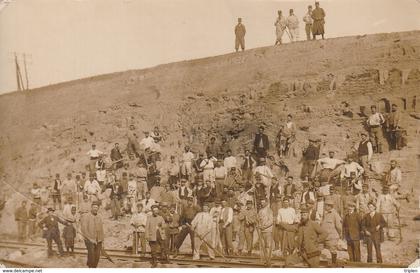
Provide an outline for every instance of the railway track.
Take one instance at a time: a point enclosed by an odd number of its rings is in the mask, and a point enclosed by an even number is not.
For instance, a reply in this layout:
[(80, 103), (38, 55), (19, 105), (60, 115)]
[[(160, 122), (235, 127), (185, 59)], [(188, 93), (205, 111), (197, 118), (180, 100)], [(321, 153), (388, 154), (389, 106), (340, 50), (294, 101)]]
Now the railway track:
[[(212, 260), (206, 255), (201, 255), (200, 260), (192, 260), (192, 254), (181, 253), (174, 257), (170, 258), (171, 264), (201, 267), (232, 268), (266, 268), (267, 266), (261, 259), (259, 256), (226, 256), (225, 259), (218, 257)], [(130, 251), (119, 249), (106, 249), (107, 254), (115, 261), (128, 262), (147, 262), (151, 261), (150, 253), (146, 253), (146, 256), (142, 257), (138, 255), (133, 255)], [(339, 259), (337, 267), (344, 268), (407, 268), (408, 265), (394, 264), (383, 264), (356, 262), (352, 262), (340, 260)], [(39, 248), (46, 249), (45, 244), (24, 242), (4, 241), (0, 241), (0, 248), (4, 248), (24, 250), (28, 250), (35, 247)], [(285, 267), (285, 260), (281, 257), (273, 257), (271, 260), (271, 267), (278, 268)], [(85, 248), (75, 247), (74, 255), (80, 255), (84, 256), (88, 253)], [(323, 267), (331, 267), (327, 261), (321, 261), (320, 266)], [(19, 265), (16, 261), (16, 265), (20, 266), (24, 266), (26, 265)], [(26, 266), (30, 267), (34, 266)]]

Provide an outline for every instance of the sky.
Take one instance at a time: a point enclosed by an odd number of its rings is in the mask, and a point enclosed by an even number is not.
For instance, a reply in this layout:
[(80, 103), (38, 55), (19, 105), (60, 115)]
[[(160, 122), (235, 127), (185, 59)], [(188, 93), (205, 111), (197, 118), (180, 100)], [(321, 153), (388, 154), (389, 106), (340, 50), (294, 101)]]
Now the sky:
[[(273, 45), (275, 40), (275, 31), (274, 22), (279, 9), (286, 15), (291, 7), (301, 20), (309, 4), (314, 5), (313, 1), (292, 0), (107, 0), (10, 0), (9, 4), (0, 7), (0, 94), (17, 90), (14, 52), (17, 52), (21, 66), (23, 66), (22, 55), (26, 53), (29, 87), (33, 88), (96, 75), (149, 67), (160, 64), (224, 54), (234, 51), (234, 35), (233, 30), (238, 17), (242, 17), (247, 30), (245, 41), (247, 49)], [(420, 0), (320, 0), (321, 6), (326, 11), (326, 38), (354, 35), (414, 30), (420, 30)], [(300, 27), (300, 39), (306, 38), (303, 21)], [(288, 37), (284, 36), (284, 40), (288, 43)]]

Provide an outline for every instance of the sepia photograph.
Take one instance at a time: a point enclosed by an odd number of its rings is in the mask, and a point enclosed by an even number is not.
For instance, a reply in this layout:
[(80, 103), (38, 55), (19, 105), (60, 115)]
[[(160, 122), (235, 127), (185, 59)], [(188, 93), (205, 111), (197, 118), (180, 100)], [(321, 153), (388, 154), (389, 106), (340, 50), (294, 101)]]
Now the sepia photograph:
[(241, 269), (326, 270), (349, 268), (366, 272), (380, 269), (416, 273), (420, 265), (420, 101), (420, 0), (33, 0), (0, 0), (0, 272), (57, 272), (61, 269), (86, 271), (126, 269), (207, 270)]

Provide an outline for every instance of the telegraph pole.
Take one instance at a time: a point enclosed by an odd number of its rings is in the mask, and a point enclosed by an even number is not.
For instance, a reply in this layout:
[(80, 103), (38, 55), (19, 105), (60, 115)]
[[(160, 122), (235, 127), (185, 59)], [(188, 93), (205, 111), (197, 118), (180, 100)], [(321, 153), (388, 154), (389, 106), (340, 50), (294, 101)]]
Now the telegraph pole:
[(28, 78), (27, 65), (26, 59), (26, 55), (24, 52), (23, 56), (24, 66), (25, 75), (26, 85), (26, 90), (29, 90), (29, 82)]
[(16, 74), (17, 83), (17, 87), (18, 91), (22, 91), (22, 89), (24, 89), (22, 78), (19, 65), (17, 55), (18, 54), (14, 53), (15, 57)]

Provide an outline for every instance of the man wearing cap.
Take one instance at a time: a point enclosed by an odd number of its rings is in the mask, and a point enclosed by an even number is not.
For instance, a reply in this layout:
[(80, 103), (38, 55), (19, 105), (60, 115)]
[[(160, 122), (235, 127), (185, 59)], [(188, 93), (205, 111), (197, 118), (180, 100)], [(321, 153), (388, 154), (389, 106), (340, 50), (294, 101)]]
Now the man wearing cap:
[(246, 33), (246, 29), (244, 25), (242, 23), (242, 18), (238, 18), (238, 23), (235, 27), (234, 31), (235, 35), (235, 49), (237, 53), (238, 51), (240, 46), (243, 52), (245, 49), (245, 40), (244, 38)]
[(383, 185), (383, 193), (379, 195), (377, 200), (376, 207), (377, 212), (381, 214), (385, 220), (386, 224), (387, 234), (388, 239), (392, 241), (396, 236), (397, 214), (399, 213), (400, 207), (400, 203), (390, 194), (388, 185)]
[[(192, 167), (194, 159), (194, 154), (190, 151), (190, 147), (185, 145), (184, 152), (182, 155), (181, 166), (181, 173), (184, 178), (187, 177), (188, 180), (191, 180), (192, 172)], [(172, 167), (173, 168), (174, 168), (173, 164)]]
[(315, 8), (312, 12), (312, 14), (311, 16), (314, 21), (313, 22), (312, 30), (313, 36), (313, 40), (316, 40), (316, 36), (319, 35), (323, 36), (322, 37), (322, 39), (324, 39), (324, 35), (325, 15), (325, 11), (321, 8), (319, 6), (319, 1), (315, 2)]
[(81, 232), (84, 239), (88, 254), (87, 257), (87, 266), (90, 268), (96, 268), (98, 264), (100, 257), (103, 243), (104, 239), (104, 232), (102, 219), (100, 215), (98, 215), (99, 206), (99, 202), (92, 202), (91, 209), (91, 213), (86, 213), (81, 216)]
[[(317, 172), (320, 173), (321, 179), (320, 177), (321, 182), (325, 180), (329, 182), (331, 172), (337, 168), (339, 166), (345, 164), (345, 161), (338, 159), (334, 158), (335, 152), (331, 150), (330, 152), (329, 150), (329, 156), (317, 160), (318, 165)], [(323, 171), (327, 172), (325, 173), (325, 175)]]
[(361, 135), (361, 141), (357, 144), (356, 144), (354, 148), (357, 152), (359, 160), (359, 162), (363, 168), (366, 174), (370, 169), (370, 164), (373, 154), (373, 150), (371, 141), (370, 141), (367, 132), (363, 132), (359, 135)]
[(104, 153), (96, 149), (96, 144), (92, 144), (91, 147), (91, 151), (90, 149), (87, 153), (88, 157), (89, 155), (90, 161), (89, 167), (90, 173), (95, 173), (96, 171), (96, 167), (95, 169), (96, 163), (99, 158), (99, 157)]
[(74, 246), (76, 234), (76, 230), (74, 226), (76, 219), (74, 218), (70, 219), (66, 219), (67, 224), (65, 226), (63, 229), (62, 235), (64, 242), (64, 244), (66, 248), (67, 254), (74, 254)]
[(257, 215), (258, 219), (258, 223), (257, 228), (259, 228), (261, 233), (263, 244), (262, 248), (263, 247), (267, 248), (266, 249), (266, 254), (267, 252), (270, 258), (271, 254), (271, 246), (273, 238), (272, 235), (273, 226), (275, 223), (273, 217), (273, 213), (266, 199), (260, 199), (261, 209), (259, 210)]
[(65, 202), (70, 198), (74, 200), (76, 200), (76, 198), (77, 186), (75, 182), (72, 178), (72, 174), (68, 172), (67, 177), (63, 182), (61, 188), (61, 194)]
[(294, 199), (294, 195), (296, 191), (296, 186), (293, 182), (293, 176), (288, 176), (286, 180), (286, 184), (282, 187), (284, 187), (283, 192), (284, 197), (289, 199), (289, 205)]
[(276, 28), (276, 40), (275, 45), (279, 45), (282, 44), (282, 37), (287, 26), (287, 24), (286, 20), (284, 16), (282, 16), (282, 11), (280, 10), (278, 10), (278, 16), (274, 24), (274, 25)]
[(192, 197), (193, 193), (191, 189), (187, 186), (187, 180), (183, 178), (181, 178), (180, 186), (177, 190), (178, 195), (177, 198), (182, 202), (180, 203), (185, 204), (187, 200), (188, 197)]
[(210, 142), (206, 148), (206, 152), (207, 156), (211, 155), (216, 156), (218, 153), (218, 147), (216, 143), (216, 139), (215, 137), (211, 137), (210, 140)]
[(153, 137), (151, 137), (149, 132), (148, 131), (144, 131), (144, 133), (145, 137), (140, 141), (140, 145), (144, 150), (148, 149), (152, 149), (155, 143)]
[(32, 197), (33, 202), (37, 204), (37, 205), (41, 205), (41, 199), (40, 188), (38, 184), (37, 183), (33, 183), (33, 186), (30, 192)]
[(303, 191), (299, 201), (300, 204), (305, 204), (310, 200), (312, 200), (314, 203), (315, 201), (315, 193), (313, 189), (309, 183), (310, 182), (305, 181), (302, 183), (303, 189)]
[(262, 156), (259, 160), (258, 166), (255, 168), (254, 173), (255, 176), (258, 175), (261, 177), (261, 183), (265, 186), (266, 192), (266, 197), (267, 199), (270, 195), (270, 189), (272, 181), (272, 180), (274, 176), (271, 170), (266, 164), (266, 159), (263, 157)]
[(319, 267), (320, 258), (321, 252), (319, 248), (319, 243), (323, 243), (327, 238), (328, 235), (324, 229), (320, 227), (320, 225), (310, 219), (309, 212), (307, 208), (303, 207), (301, 210), (301, 221), (298, 227), (297, 238), (297, 247), (302, 258), (307, 263), (309, 267)]
[(146, 223), (145, 233), (145, 237), (149, 244), (151, 251), (152, 260), (151, 263), (153, 268), (157, 266), (157, 254), (160, 248), (162, 259), (168, 264), (168, 259), (166, 246), (165, 241), (165, 233), (163, 229), (165, 222), (162, 216), (159, 215), (159, 209), (157, 205), (152, 205), (152, 211), (151, 215), (148, 215)]
[[(200, 248), (203, 243), (206, 246), (210, 259), (215, 259), (214, 252), (212, 249), (211, 242), (211, 236), (212, 220), (213, 222), (212, 216), (209, 212), (209, 207), (207, 203), (203, 204), (202, 212), (198, 212), (191, 223), (191, 228), (194, 233), (194, 245), (195, 247), (193, 255), (193, 260), (200, 260)], [(210, 244), (210, 247), (206, 244)]]
[(229, 172), (231, 168), (235, 168), (237, 167), (237, 163), (236, 156), (235, 158), (232, 154), (232, 151), (229, 149), (228, 149), (225, 154), (224, 162), (224, 166), (226, 167)]
[(298, 40), (299, 38), (299, 20), (295, 14), (294, 13), (293, 9), (290, 9), (289, 11), (289, 15), (286, 20), (286, 24), (289, 30), (291, 42), (294, 42)]
[(319, 158), (319, 148), (315, 144), (316, 141), (313, 137), (309, 139), (309, 145), (304, 149), (302, 153), (303, 157), (303, 163), (300, 176), (302, 180), (306, 179), (308, 176), (308, 178), (312, 178), (316, 163)]
[[(227, 137), (223, 136), (222, 138), (222, 142), (219, 147), (218, 152), (219, 155), (220, 153), (222, 159), (232, 156), (232, 153), (230, 145), (227, 140)], [(230, 155), (228, 155), (228, 153), (230, 150)], [(235, 161), (235, 165), (236, 167), (236, 163)], [(225, 166), (227, 166), (226, 164), (225, 162)]]
[(387, 118), (386, 127), (386, 132), (387, 130), (389, 136), (390, 148), (393, 149), (401, 149), (401, 124), (400, 126), (401, 119), (401, 115), (396, 104), (392, 104), (392, 109)]
[(345, 163), (341, 172), (340, 177), (342, 180), (346, 180), (350, 178), (351, 177), (351, 173), (355, 173), (356, 177), (360, 177), (364, 172), (364, 168), (358, 163), (354, 161), (354, 157), (351, 155), (347, 155), (346, 159), (346, 163)]
[(111, 151), (110, 156), (111, 162), (112, 160), (113, 167), (116, 171), (117, 170), (123, 167), (123, 157), (120, 151), (119, 147), (119, 143), (115, 143), (114, 146), (114, 147)]
[(172, 253), (176, 251), (175, 246), (176, 238), (179, 233), (180, 219), (180, 215), (177, 213), (176, 208), (176, 204), (172, 204), (170, 207), (171, 220), (169, 224), (169, 251)]
[(14, 213), (16, 223), (17, 223), (18, 240), (23, 242), (26, 238), (27, 233), (28, 217), (28, 211), (26, 206), (28, 202), (24, 200), (21, 202), (21, 206), (16, 209)]
[(150, 190), (151, 198), (155, 200), (157, 202), (161, 202), (161, 195), (165, 190), (165, 188), (161, 186), (160, 180), (160, 176), (155, 183), (155, 184)]
[(350, 261), (359, 262), (361, 258), (360, 245), (360, 241), (362, 238), (362, 219), (361, 215), (356, 212), (355, 208), (356, 204), (350, 202), (346, 208), (347, 212), (343, 219), (343, 231), (344, 237), (347, 243), (347, 249)]
[[(170, 160), (170, 162), (168, 168), (168, 181), (167, 183), (172, 187), (177, 184), (179, 179), (179, 175), (180, 167), (174, 155), (171, 155)], [(192, 164), (191, 160), (189, 164), (190, 170), (190, 174), (191, 172), (191, 168)]]
[(370, 202), (368, 206), (370, 211), (364, 217), (362, 221), (362, 227), (366, 240), (368, 253), (367, 262), (370, 263), (372, 262), (372, 246), (376, 247), (375, 248), (376, 256), (377, 263), (382, 263), (382, 259), (381, 250), (380, 246), (384, 236), (383, 233), (383, 228), (387, 225), (385, 220), (382, 214), (377, 212), (377, 208), (376, 208), (374, 203)]
[(48, 215), (39, 222), (38, 225), (43, 231), (43, 238), (47, 239), (48, 251), (48, 257), (51, 257), (53, 255), (52, 246), (52, 240), (56, 243), (59, 253), (61, 257), (64, 253), (61, 240), (60, 237), (60, 233), (58, 225), (58, 223), (60, 223), (64, 225), (67, 223), (54, 215), (54, 209), (52, 208), (48, 208), (47, 213)]
[(261, 126), (259, 127), (259, 131), (255, 136), (253, 147), (254, 151), (260, 159), (261, 158), (265, 158), (269, 149), (269, 142), (268, 137), (265, 133), (264, 135), (264, 128), (265, 127)]
[(383, 141), (383, 137), (382, 126), (385, 122), (385, 120), (383, 116), (380, 112), (377, 112), (377, 109), (375, 105), (371, 105), (371, 113), (372, 113), (368, 118), (366, 122), (369, 130), (370, 136), (371, 141), (372, 139), (374, 151), (378, 153), (382, 153)]
[(98, 182), (95, 178), (96, 177), (94, 173), (93, 175), (92, 172), (89, 176), (89, 180), (85, 182), (84, 189), (85, 194), (88, 196), (88, 200), (91, 201), (96, 201), (98, 200), (98, 196), (101, 191), (101, 190), (100, 186)]
[(217, 160), (212, 154), (208, 154), (208, 157), (205, 159), (200, 163), (200, 167), (203, 168), (203, 179), (205, 180), (209, 180), (213, 182), (215, 181), (215, 177), (214, 170), (215, 165), (214, 165), (217, 161)]
[(356, 196), (356, 209), (358, 213), (362, 216), (369, 212), (368, 205), (368, 203), (373, 202), (377, 203), (376, 202), (376, 198), (369, 190), (369, 185), (366, 183), (365, 182), (362, 186), (362, 191), (358, 194)]
[(194, 232), (190, 227), (192, 221), (196, 215), (200, 210), (199, 206), (194, 205), (194, 198), (191, 196), (187, 198), (187, 204), (183, 205), (182, 208), (180, 218), (180, 223), (182, 227), (181, 231), (180, 232), (177, 237), (175, 246), (176, 250), (176, 254), (177, 254), (184, 241), (188, 234), (190, 237), (191, 243), (192, 253), (194, 253), (194, 247), (195, 249), (194, 240)]
[(279, 209), (276, 221), (278, 226), (281, 233), (280, 237), (281, 239), (281, 248), (283, 256), (287, 256), (292, 254), (295, 248), (295, 237), (297, 229), (295, 224), (297, 219), (296, 212), (294, 208), (290, 207), (289, 199), (284, 197), (283, 202), (283, 207)]
[(243, 157), (243, 162), (241, 166), (241, 169), (243, 177), (246, 182), (248, 182), (252, 179), (253, 169), (256, 164), (256, 162), (255, 160), (248, 149), (245, 150), (245, 154)]
[(147, 220), (148, 215), (144, 212), (143, 208), (143, 204), (139, 203), (137, 205), (137, 212), (133, 213), (132, 218), (131, 216), (130, 224), (133, 228), (133, 249), (132, 247), (133, 254), (137, 254), (139, 243), (141, 248), (142, 254), (144, 256), (146, 252), (146, 246), (145, 231)]
[(151, 214), (152, 210), (152, 205), (153, 207), (156, 203), (156, 201), (155, 200), (151, 198), (151, 194), (150, 192), (146, 192), (145, 194), (145, 198), (139, 202), (143, 205), (143, 211), (147, 214)]
[[(244, 233), (244, 238), (246, 243), (247, 255), (251, 255), (253, 247), (253, 237), (257, 219), (257, 212), (253, 206), (253, 202), (252, 200), (248, 200), (247, 202), (246, 200), (246, 205), (245, 209), (241, 210), (240, 214), (239, 215), (239, 220), (241, 221), (243, 233)], [(245, 245), (243, 242), (241, 245)]]
[(59, 209), (62, 209), (61, 196), (61, 192), (62, 182), (60, 178), (60, 174), (57, 173), (53, 182), (52, 190), (51, 194), (52, 196), (54, 209), (55, 209), (57, 204), (59, 205)]
[(309, 5), (308, 8), (308, 10), (306, 14), (303, 18), (303, 20), (305, 23), (305, 30), (307, 38), (308, 41), (312, 39), (311, 35), (312, 33), (312, 27), (313, 23), (312, 14), (312, 5)]
[(337, 250), (338, 240), (340, 239), (342, 232), (342, 220), (339, 214), (334, 208), (334, 203), (332, 199), (326, 197), (325, 204), (325, 210), (321, 224), (321, 227), (329, 234), (324, 244), (331, 254), (332, 264), (337, 264)]

